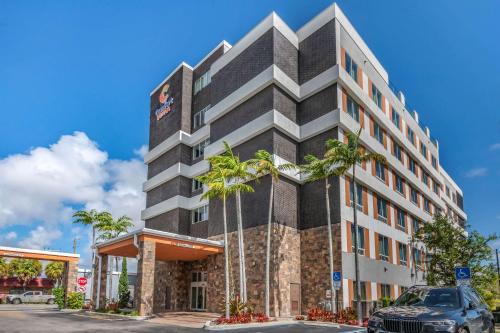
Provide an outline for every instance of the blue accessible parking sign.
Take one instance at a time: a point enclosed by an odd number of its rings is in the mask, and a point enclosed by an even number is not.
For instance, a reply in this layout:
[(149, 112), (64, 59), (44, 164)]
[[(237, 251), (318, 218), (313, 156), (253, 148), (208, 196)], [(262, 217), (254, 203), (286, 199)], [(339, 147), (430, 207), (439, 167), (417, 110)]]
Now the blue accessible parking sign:
[(470, 268), (468, 267), (456, 267), (455, 270), (455, 275), (457, 283), (457, 285), (462, 284), (468, 284), (470, 283), (471, 275)]
[(341, 272), (337, 271), (332, 273), (332, 277), (334, 289), (339, 290), (341, 286), (342, 276)]

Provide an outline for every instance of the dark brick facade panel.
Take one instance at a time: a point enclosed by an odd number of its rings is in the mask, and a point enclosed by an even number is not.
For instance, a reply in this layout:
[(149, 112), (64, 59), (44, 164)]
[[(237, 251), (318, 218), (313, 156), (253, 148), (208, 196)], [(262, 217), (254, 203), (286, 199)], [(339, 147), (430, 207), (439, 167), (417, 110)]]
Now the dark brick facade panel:
[(212, 94), (212, 105), (214, 105), (254, 77), (273, 64), (274, 49), (273, 44), (273, 29), (265, 33), (229, 63), (216, 73), (212, 78), (212, 83), (213, 87)]
[(335, 24), (333, 20), (332, 20), (302, 41), (299, 45), (299, 79), (301, 85), (336, 64), (336, 57)]
[(151, 178), (175, 164), (179, 162), (188, 165), (192, 165), (191, 159), (192, 155), (192, 148), (183, 144), (179, 144), (160, 156), (152, 162), (148, 164), (148, 179)]
[(297, 120), (298, 124), (303, 125), (324, 115), (333, 110), (337, 109), (338, 105), (337, 98), (337, 85), (336, 84), (326, 88), (312, 96), (300, 102), (298, 106), (298, 112)]
[(193, 82), (210, 69), (210, 66), (219, 58), (224, 54), (224, 45), (222, 45), (216, 50), (206, 59), (193, 70)]
[(217, 120), (210, 124), (210, 136), (212, 143), (260, 116), (273, 109), (273, 92), (275, 88), (271, 85), (261, 91)]
[(204, 221), (193, 224), (190, 224), (189, 233), (189, 235), (193, 237), (206, 238), (208, 237), (208, 221)]
[(243, 143), (235, 147), (232, 147), (234, 153), (239, 155), (241, 160), (247, 160), (254, 157), (256, 151), (260, 149), (264, 149), (270, 152), (274, 151), (273, 150), (274, 130), (271, 129), (267, 131), (258, 135), (250, 140)]
[(174, 178), (167, 182), (159, 186), (148, 192), (147, 191), (146, 207), (150, 207), (154, 205), (178, 195), (186, 197), (190, 197), (191, 193), (192, 183), (191, 179), (181, 176)]
[(273, 104), (275, 109), (292, 121), (297, 122), (297, 105), (296, 101), (287, 94), (280, 88), (276, 87), (274, 90), (274, 99)]
[(155, 93), (151, 95), (150, 104), (150, 128), (149, 149), (151, 150), (170, 136), (180, 129), (190, 133), (191, 123), (191, 101), (192, 71), (185, 67), (182, 67), (165, 83), (170, 85), (169, 94), (173, 97), (174, 101), (171, 111), (159, 120), (156, 117), (155, 112), (161, 105), (159, 101), (159, 96), (164, 85), (158, 89)]
[(273, 28), (274, 34), (274, 63), (286, 74), (293, 80), (298, 83), (298, 51), (294, 45), (287, 39), (277, 30)]
[(279, 224), (288, 226), (297, 229), (299, 217), (298, 211), (299, 205), (299, 198), (300, 186), (296, 183), (288, 179), (281, 177), (279, 181), (275, 184), (273, 212), (274, 218), (274, 222)]
[(189, 234), (190, 215), (190, 211), (180, 208), (175, 209), (152, 218), (145, 221), (145, 227), (153, 229), (187, 235)]
[(298, 144), (291, 138), (281, 132), (281, 131), (274, 129), (273, 132), (273, 152), (277, 155), (291, 163), (298, 163)]
[[(306, 229), (321, 226), (327, 224), (325, 189), (324, 181), (317, 181), (315, 182), (302, 185), (300, 193), (300, 229)], [(304, 163), (304, 155), (311, 154), (321, 157), (325, 151), (325, 141), (330, 138), (334, 139), (338, 137), (338, 128), (327, 131), (301, 143), (299, 149), (301, 159), (301, 163)], [(330, 180), (330, 191), (329, 189), (331, 214), (332, 223), (336, 223), (340, 222), (340, 197), (339, 180), (335, 177)]]

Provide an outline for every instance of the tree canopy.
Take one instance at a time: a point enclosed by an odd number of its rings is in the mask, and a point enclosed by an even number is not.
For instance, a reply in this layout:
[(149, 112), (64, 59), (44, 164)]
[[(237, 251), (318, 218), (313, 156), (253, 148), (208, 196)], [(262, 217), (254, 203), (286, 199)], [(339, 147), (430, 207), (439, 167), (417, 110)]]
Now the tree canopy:
[(429, 254), (427, 257), (427, 270), (426, 280), (429, 285), (455, 285), (455, 267), (470, 267), (472, 276), (471, 284), (483, 297), (487, 302), (491, 305), (496, 293), (496, 289), (498, 285), (498, 278), (493, 261), (493, 251), (489, 243), (499, 238), (494, 234), (485, 237), (476, 231), (465, 232), (464, 230), (454, 224), (445, 215), (436, 215), (431, 223), (425, 223), (414, 236), (413, 243), (422, 242)]
[(24, 287), (32, 280), (37, 277), (42, 273), (42, 265), (39, 260), (27, 259), (13, 259), (9, 264), (9, 268), (12, 275), (17, 277)]
[(57, 285), (60, 285), (64, 272), (64, 263), (62, 262), (51, 262), (46, 265), (45, 269), (45, 273), (46, 277), (55, 281)]
[(7, 278), (9, 275), (9, 264), (4, 258), (0, 258), (0, 278)]

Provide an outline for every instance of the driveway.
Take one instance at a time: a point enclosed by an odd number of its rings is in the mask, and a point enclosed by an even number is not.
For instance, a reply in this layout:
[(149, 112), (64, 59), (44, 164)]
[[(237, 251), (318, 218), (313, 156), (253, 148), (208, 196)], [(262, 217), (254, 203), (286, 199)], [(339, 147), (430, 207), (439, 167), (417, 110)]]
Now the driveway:
[[(0, 305), (0, 332), (18, 333), (37, 332), (43, 333), (90, 332), (142, 332), (146, 333), (151, 332), (185, 333), (202, 332), (210, 332), (199, 328), (182, 327), (166, 323), (156, 319), (148, 321), (138, 321), (126, 318), (120, 318), (84, 313), (76, 313), (60, 312), (56, 308), (43, 305)], [(322, 327), (306, 326), (301, 324), (299, 325), (288, 325), (276, 327), (259, 327), (225, 331), (237, 333), (243, 332), (248, 333), (302, 333), (306, 332), (323, 333), (355, 333), (356, 330), (351, 327), (342, 327), (341, 329)]]

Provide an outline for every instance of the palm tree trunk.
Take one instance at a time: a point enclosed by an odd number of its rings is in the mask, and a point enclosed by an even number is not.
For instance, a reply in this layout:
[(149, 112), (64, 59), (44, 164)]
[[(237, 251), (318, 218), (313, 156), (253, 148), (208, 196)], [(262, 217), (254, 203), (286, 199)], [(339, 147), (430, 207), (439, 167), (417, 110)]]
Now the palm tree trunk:
[(362, 326), (362, 307), (360, 293), (361, 295), (361, 285), (359, 275), (359, 269), (358, 246), (358, 241), (359, 235), (358, 235), (357, 212), (357, 198), (356, 175), (356, 162), (353, 165), (353, 189), (354, 187), (353, 196), (354, 203), (353, 208), (353, 212), (354, 236), (354, 247), (355, 269), (355, 273), (356, 285), (355, 290), (356, 308), (358, 324)]
[(109, 278), (109, 286), (107, 286), (109, 290), (109, 298), (108, 296), (109, 302), (112, 302), (112, 298), (113, 292), (112, 294), (113, 280), (113, 271), (112, 258), (110, 257), (108, 257), (108, 263), (107, 267), (110, 268), (108, 271), (110, 274), (108, 274)]
[(228, 242), (227, 227), (226, 204), (226, 198), (224, 195), (223, 200), (223, 214), (224, 236), (224, 249), (225, 271), (225, 315), (226, 319), (229, 319), (229, 271)]
[(236, 193), (237, 222), (238, 235), (239, 253), (240, 263), (239, 261), (240, 271), (240, 291), (241, 297), (243, 302), (247, 302), (246, 277), (246, 268), (244, 248), (244, 243), (242, 222), (241, 201), (241, 192), (238, 190)]
[(336, 312), (335, 299), (335, 291), (333, 283), (333, 274), (334, 270), (333, 263), (333, 244), (332, 233), (331, 214), (330, 209), (329, 188), (330, 186), (328, 180), (328, 176), (325, 180), (325, 193), (326, 197), (327, 219), (328, 228), (329, 250), (329, 259), (330, 273), (329, 277), (331, 288), (331, 308), (332, 312)]
[(271, 183), (270, 196), (268, 218), (267, 234), (266, 251), (266, 256), (265, 289), (265, 313), (268, 318), (270, 314), (270, 263), (271, 241), (271, 231), (272, 217), (273, 207), (274, 185), (274, 179), (271, 174)]
[[(93, 225), (92, 223), (92, 253), (91, 272), (91, 276), (92, 280), (91, 287), (91, 297), (93, 297), (94, 287), (94, 280), (96, 263), (95, 262), (95, 232), (96, 232), (94, 223)], [(98, 294), (97, 297), (99, 297)]]

